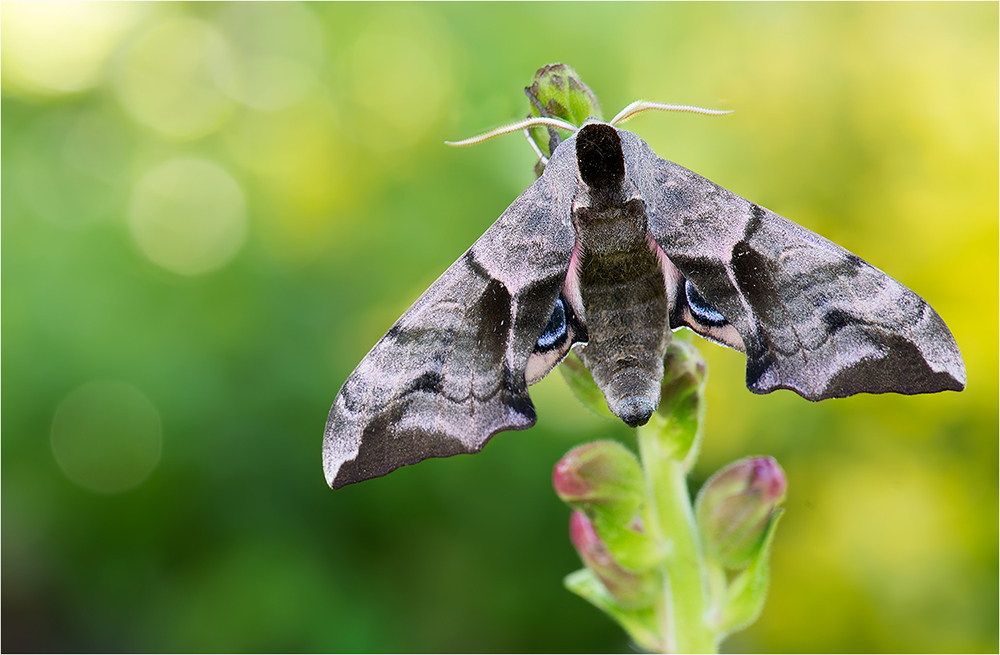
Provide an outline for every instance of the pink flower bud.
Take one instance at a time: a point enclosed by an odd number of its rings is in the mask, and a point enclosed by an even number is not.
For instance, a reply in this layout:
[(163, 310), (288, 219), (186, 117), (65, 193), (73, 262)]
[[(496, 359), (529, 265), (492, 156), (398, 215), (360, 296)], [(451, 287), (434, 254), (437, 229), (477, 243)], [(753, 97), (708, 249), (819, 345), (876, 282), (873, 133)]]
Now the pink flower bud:
[(617, 562), (605, 544), (600, 538), (591, 522), (583, 512), (574, 510), (570, 518), (570, 538), (585, 565), (599, 578), (609, 594), (622, 608), (635, 608), (649, 605), (655, 596), (656, 590), (656, 578), (650, 571), (642, 573), (628, 570)]
[(641, 468), (635, 456), (619, 442), (606, 440), (584, 444), (573, 449), (556, 464), (553, 471), (553, 485), (556, 492), (563, 501), (572, 504), (584, 504), (624, 510), (631, 513), (625, 519), (630, 519), (642, 501), (644, 484)]
[(727, 568), (740, 568), (748, 564), (762, 546), (770, 521), (777, 507), (784, 499), (787, 483), (784, 472), (772, 457), (758, 457), (740, 460), (721, 469), (706, 482), (696, 500), (695, 513), (707, 554)]
[(636, 570), (647, 570), (660, 557), (655, 544), (644, 532), (640, 515), (645, 497), (645, 484), (641, 468), (637, 459), (626, 447), (616, 441), (598, 441), (576, 447), (559, 461), (553, 470), (553, 486), (561, 499), (587, 515), (591, 529), (596, 530), (606, 549), (622, 566)]

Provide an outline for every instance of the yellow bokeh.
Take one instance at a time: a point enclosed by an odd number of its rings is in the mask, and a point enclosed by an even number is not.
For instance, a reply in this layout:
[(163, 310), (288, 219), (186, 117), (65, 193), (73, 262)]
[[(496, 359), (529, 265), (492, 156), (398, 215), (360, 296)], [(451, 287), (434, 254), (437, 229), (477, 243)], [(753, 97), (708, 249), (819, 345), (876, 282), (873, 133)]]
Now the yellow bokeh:
[(92, 87), (100, 82), (106, 66), (122, 38), (139, 20), (147, 8), (135, 3), (78, 2), (68, 4), (9, 1), (0, 4), (3, 18), (0, 28), (0, 51), (2, 55), (3, 90), (45, 96), (78, 92)]
[(164, 20), (138, 38), (125, 54), (116, 77), (116, 88), (123, 104), (137, 120), (167, 137), (179, 139), (199, 138), (217, 129), (227, 120), (233, 109), (232, 102), (227, 94), (236, 83), (235, 57), (227, 40), (212, 26), (202, 21), (187, 17), (172, 17)]

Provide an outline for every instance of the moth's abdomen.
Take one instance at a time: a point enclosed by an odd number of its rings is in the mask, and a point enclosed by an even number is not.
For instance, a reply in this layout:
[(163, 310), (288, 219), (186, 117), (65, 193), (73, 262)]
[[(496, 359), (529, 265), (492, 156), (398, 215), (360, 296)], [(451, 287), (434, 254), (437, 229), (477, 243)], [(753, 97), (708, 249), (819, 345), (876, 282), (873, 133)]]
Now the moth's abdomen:
[(642, 239), (627, 250), (613, 253), (584, 255), (581, 268), (580, 286), (589, 340), (583, 351), (584, 359), (598, 386), (602, 389), (611, 411), (631, 427), (645, 424), (659, 404), (664, 352), (669, 338), (668, 306), (662, 269), (656, 257)]

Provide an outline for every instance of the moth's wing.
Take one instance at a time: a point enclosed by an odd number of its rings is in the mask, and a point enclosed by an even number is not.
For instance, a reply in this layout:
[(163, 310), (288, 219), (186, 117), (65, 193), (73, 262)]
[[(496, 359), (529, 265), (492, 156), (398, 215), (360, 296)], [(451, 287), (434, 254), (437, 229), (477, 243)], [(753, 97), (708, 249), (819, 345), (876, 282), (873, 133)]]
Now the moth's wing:
[(396, 468), (430, 458), (479, 451), (494, 434), (506, 430), (529, 428), (535, 423), (535, 410), (528, 396), (525, 372), (528, 361), (551, 316), (566, 275), (575, 240), (568, 201), (554, 183), (559, 167), (527, 189), (459, 260), (446, 270), (373, 348), (344, 383), (330, 411), (324, 438), (324, 467), (327, 480), (332, 488), (387, 474)]
[(952, 335), (940, 316), (919, 296), (877, 268), (830, 241), (675, 164), (655, 157), (649, 150), (652, 186), (647, 193), (649, 230), (670, 261), (695, 288), (677, 286), (674, 309), (685, 308), (692, 328), (747, 353), (747, 388), (758, 394), (788, 388), (811, 400), (867, 393), (895, 392), (911, 394), (964, 389), (966, 379), (963, 359)]

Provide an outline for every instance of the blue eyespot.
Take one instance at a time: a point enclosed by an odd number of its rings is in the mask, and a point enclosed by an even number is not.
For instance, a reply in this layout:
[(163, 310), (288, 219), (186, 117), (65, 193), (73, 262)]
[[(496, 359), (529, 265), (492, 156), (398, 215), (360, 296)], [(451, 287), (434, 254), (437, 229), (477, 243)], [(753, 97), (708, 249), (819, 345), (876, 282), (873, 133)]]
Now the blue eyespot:
[(542, 334), (537, 341), (536, 349), (541, 350), (547, 350), (553, 347), (566, 335), (567, 327), (565, 308), (562, 299), (558, 298), (554, 307), (550, 318)]
[(685, 280), (685, 293), (692, 316), (700, 323), (711, 326), (720, 326), (726, 324), (727, 321), (724, 316), (708, 303), (689, 280)]

